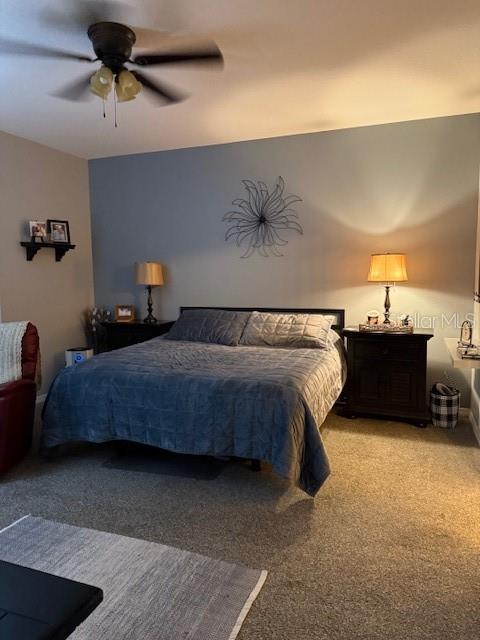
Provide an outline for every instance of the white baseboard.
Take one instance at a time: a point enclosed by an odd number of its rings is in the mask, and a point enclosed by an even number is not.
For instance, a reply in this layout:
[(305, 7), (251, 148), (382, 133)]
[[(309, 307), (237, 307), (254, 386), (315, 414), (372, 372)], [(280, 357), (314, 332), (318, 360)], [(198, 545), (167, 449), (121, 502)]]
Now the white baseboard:
[[(468, 414), (468, 418), (477, 441), (480, 446), (480, 426), (475, 416), (474, 412), (470, 409)], [(480, 412), (480, 398), (472, 383), (471, 390), (471, 404), (475, 403), (479, 408)]]

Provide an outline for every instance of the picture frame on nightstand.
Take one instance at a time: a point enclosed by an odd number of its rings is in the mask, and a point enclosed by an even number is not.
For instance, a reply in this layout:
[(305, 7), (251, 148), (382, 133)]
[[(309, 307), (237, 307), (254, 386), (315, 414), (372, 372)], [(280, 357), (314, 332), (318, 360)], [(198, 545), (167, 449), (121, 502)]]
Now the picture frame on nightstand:
[(115, 305), (115, 321), (118, 322), (127, 323), (134, 322), (136, 314), (135, 313), (135, 305)]

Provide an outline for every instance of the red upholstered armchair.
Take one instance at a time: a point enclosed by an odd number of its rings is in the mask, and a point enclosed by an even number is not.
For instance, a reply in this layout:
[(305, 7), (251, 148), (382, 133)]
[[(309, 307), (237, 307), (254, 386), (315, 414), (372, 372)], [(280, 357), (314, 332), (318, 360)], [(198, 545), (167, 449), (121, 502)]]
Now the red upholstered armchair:
[(29, 322), (22, 340), (22, 379), (0, 385), (0, 473), (4, 473), (22, 459), (31, 446), (34, 420), (36, 397), (36, 387), (35, 378), (39, 346), (39, 339), (36, 327)]

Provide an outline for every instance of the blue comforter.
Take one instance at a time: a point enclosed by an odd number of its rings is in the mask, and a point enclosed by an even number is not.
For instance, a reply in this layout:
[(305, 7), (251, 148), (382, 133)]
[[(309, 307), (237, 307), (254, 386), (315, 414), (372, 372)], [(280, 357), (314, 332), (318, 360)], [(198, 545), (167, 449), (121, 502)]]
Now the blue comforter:
[(173, 452), (219, 456), (233, 456), (269, 461), (276, 473), (289, 479), (310, 495), (315, 494), (329, 474), (329, 465), (319, 428), (341, 391), (344, 380), (344, 361), (340, 340), (329, 349), (294, 349), (259, 347), (231, 347), (211, 344), (165, 340), (158, 338), (137, 345), (96, 356), (84, 363), (63, 369), (54, 381), (45, 402), (42, 446), (49, 447), (72, 441), (104, 442), (114, 440), (128, 440), (156, 446)]

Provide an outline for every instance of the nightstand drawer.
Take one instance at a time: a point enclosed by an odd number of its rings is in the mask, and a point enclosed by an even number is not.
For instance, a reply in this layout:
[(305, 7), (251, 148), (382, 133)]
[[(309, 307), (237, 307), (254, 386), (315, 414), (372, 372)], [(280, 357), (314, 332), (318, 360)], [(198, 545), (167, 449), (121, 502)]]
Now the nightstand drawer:
[(374, 341), (368, 339), (364, 341), (360, 340), (354, 342), (354, 357), (357, 359), (370, 358), (413, 362), (418, 360), (419, 356), (419, 349), (421, 349), (421, 345), (414, 343), (394, 341), (382, 340)]

